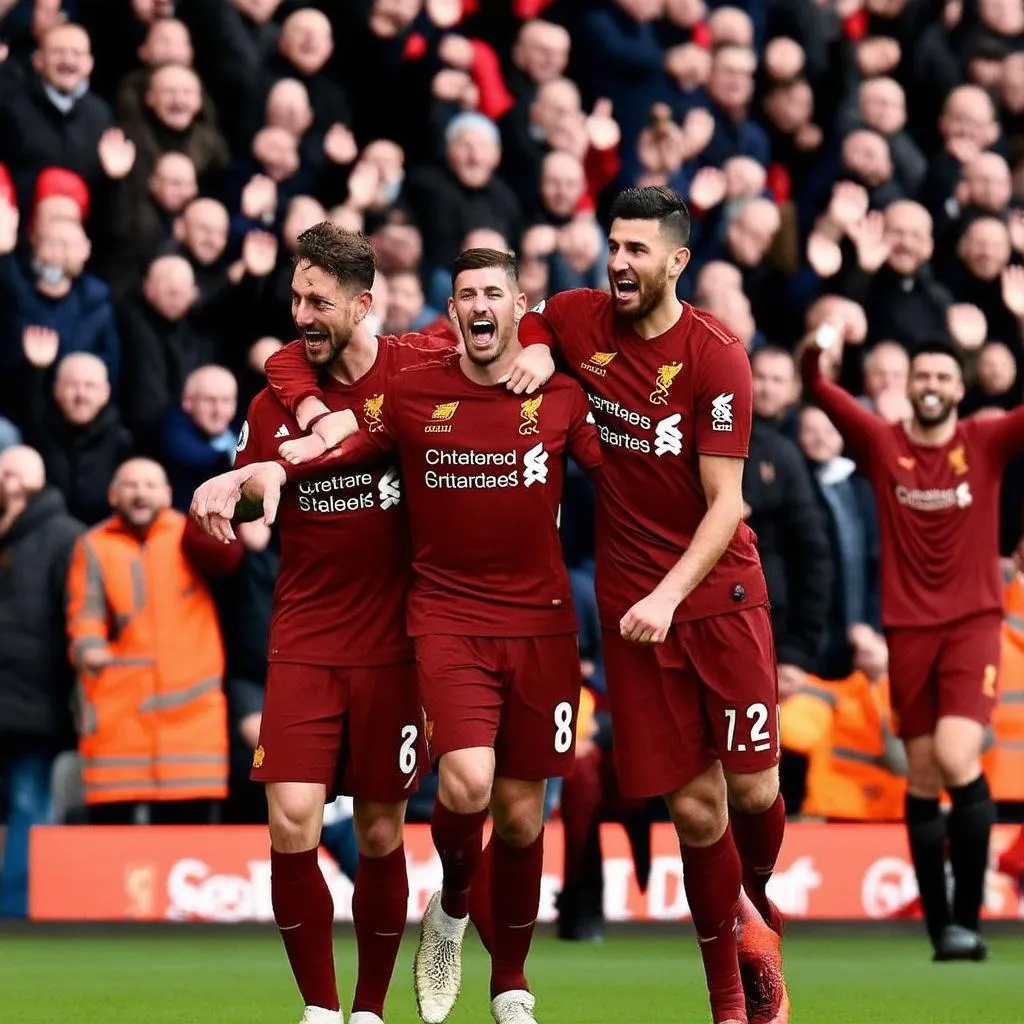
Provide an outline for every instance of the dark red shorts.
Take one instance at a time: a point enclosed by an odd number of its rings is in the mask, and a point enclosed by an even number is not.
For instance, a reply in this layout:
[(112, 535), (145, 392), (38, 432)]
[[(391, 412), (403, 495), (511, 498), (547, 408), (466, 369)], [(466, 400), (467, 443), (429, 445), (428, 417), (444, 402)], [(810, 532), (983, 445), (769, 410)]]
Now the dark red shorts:
[(493, 747), (496, 759), (496, 776), (525, 781), (561, 777), (574, 758), (576, 717), (582, 680), (576, 634), (535, 637), (489, 638), (430, 634), (414, 639), (426, 720), (429, 755), (434, 761), (450, 751), (475, 747)]
[(662, 645), (641, 645), (624, 640), (617, 630), (604, 629), (602, 639), (614, 740), (614, 749), (622, 793), (629, 798), (670, 794), (720, 760), (727, 772), (754, 773), (776, 766), (780, 758), (777, 666), (770, 613), (764, 605), (675, 625)]
[(268, 670), (259, 741), (250, 777), (257, 782), (313, 782), (327, 785), (328, 795), (344, 794), (365, 800), (388, 803), (401, 802), (416, 792), (423, 765), (423, 721), (415, 664), (410, 662), (382, 666), (341, 668), (273, 662)]
[(989, 612), (937, 627), (919, 628), (896, 628), (887, 630), (890, 692), (898, 734), (905, 740), (933, 734), (939, 719), (946, 716), (964, 717), (988, 726), (997, 700), (998, 675), (1001, 653), (1002, 618), (1000, 612)]

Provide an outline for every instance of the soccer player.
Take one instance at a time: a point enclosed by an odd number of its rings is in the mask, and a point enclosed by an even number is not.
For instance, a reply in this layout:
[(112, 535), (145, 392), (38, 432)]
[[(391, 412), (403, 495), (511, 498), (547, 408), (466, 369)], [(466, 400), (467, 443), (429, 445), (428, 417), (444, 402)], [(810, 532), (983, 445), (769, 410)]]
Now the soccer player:
[[(905, 423), (887, 424), (825, 378), (819, 365), (822, 349), (834, 343), (838, 330), (827, 324), (813, 336), (802, 357), (802, 373), (809, 397), (832, 419), (877, 498), (882, 539), (882, 617), (888, 643), (892, 702), (910, 765), (905, 821), (926, 924), (937, 960), (984, 959), (988, 950), (978, 931), (994, 808), (981, 764), (983, 734), (996, 701), (1001, 638), (1002, 600), (998, 542), (999, 494), (1007, 459), (1024, 450), (1024, 408), (1000, 418), (957, 419), (957, 406), (965, 394), (960, 351), (944, 341), (923, 345), (913, 353), (907, 389), (913, 416)], [(946, 840), (955, 885), (951, 908), (947, 896), (945, 854)], [(946, 821), (938, 801), (945, 788), (953, 805)]]
[[(685, 203), (668, 188), (644, 187), (624, 190), (612, 203), (608, 266), (610, 293), (584, 289), (557, 294), (524, 318), (519, 337), (526, 348), (509, 375), (514, 387), (542, 378), (549, 347), (557, 347), (564, 364), (585, 385), (601, 438), (604, 458), (597, 508), (597, 593), (617, 766), (624, 796), (663, 796), (680, 837), (684, 886), (702, 954), (714, 1024), (786, 1022), (790, 1008), (781, 972), (781, 916), (765, 893), (783, 838), (785, 815), (778, 779), (779, 750), (777, 669), (765, 583), (751, 530), (743, 523), (742, 473), (752, 424), (752, 374), (743, 345), (713, 318), (676, 299), (676, 285), (689, 260), (690, 217)], [(741, 899), (741, 882), (754, 906)], [(740, 960), (749, 989), (744, 997)]]
[[(464, 337), (464, 351), (441, 362), (405, 370), (391, 380), (376, 426), (365, 425), (336, 451), (287, 471), (300, 481), (311, 473), (350, 473), (368, 461), (398, 452), (411, 523), (413, 583), (409, 599), (409, 633), (414, 637), (431, 754), (439, 763), (439, 790), (431, 830), (443, 869), (443, 886), (426, 908), (415, 963), (415, 986), (420, 1015), (429, 1024), (444, 1022), (456, 1001), (461, 981), (461, 943), (468, 919), (470, 887), (481, 855), (482, 830), (490, 807), (493, 817), (491, 1010), (497, 1024), (532, 1024), (534, 1003), (524, 971), (540, 900), (545, 779), (563, 775), (573, 755), (580, 679), (575, 617), (557, 529), (565, 457), (571, 455), (581, 467), (597, 470), (601, 462), (600, 446), (583, 391), (566, 376), (555, 375), (530, 398), (514, 395), (500, 384), (520, 350), (515, 329), (527, 303), (518, 289), (513, 255), (475, 248), (455, 260), (449, 313)], [(260, 498), (271, 516), (288, 464), (279, 461), (245, 483), (241, 493)]]
[[(412, 647), (405, 625), (405, 603), (410, 577), (407, 526), (397, 468), (392, 460), (355, 473), (328, 466), (306, 479), (280, 511), (281, 561), (269, 638), (269, 667), (259, 743), (253, 758), (252, 779), (266, 784), (271, 842), (273, 911), (302, 997), (306, 1024), (330, 1024), (341, 1020), (332, 946), (333, 902), (316, 860), (325, 800), (338, 792), (352, 794), (359, 860), (352, 906), (359, 963), (350, 1024), (379, 1024), (407, 916), (408, 882), (402, 835), (406, 802), (417, 786), (422, 745), (422, 715)], [(430, 357), (430, 353), (395, 338), (374, 338), (362, 323), (369, 309), (376, 261), (368, 240), (324, 221), (299, 237), (292, 286), (292, 310), (306, 364), (319, 377), (322, 398), (332, 410), (355, 409), (373, 431), (395, 370)], [(275, 457), (282, 440), (302, 433), (293, 416), (268, 388), (253, 399), (237, 445), (236, 470), (226, 476), (235, 490), (251, 464)], [(206, 496), (219, 478), (198, 489), (191, 511), (200, 520), (207, 516)], [(260, 515), (259, 507), (240, 508), (241, 519)]]

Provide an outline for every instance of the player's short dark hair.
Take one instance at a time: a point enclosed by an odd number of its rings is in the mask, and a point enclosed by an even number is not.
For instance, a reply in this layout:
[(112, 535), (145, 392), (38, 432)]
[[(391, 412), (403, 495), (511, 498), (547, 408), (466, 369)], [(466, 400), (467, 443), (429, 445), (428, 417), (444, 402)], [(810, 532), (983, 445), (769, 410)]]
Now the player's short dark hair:
[(619, 193), (610, 206), (609, 219), (642, 220), (654, 220), (658, 222), (661, 232), (670, 238), (676, 246), (687, 246), (691, 231), (691, 216), (685, 200), (670, 188), (663, 186), (629, 187)]
[(493, 268), (503, 269), (510, 281), (518, 289), (518, 271), (517, 258), (513, 252), (487, 248), (472, 248), (464, 251), (453, 261), (451, 273), (452, 289), (454, 293), (456, 280), (460, 274), (466, 271)]
[(917, 357), (927, 355), (946, 355), (955, 361), (962, 375), (964, 371), (964, 359), (959, 346), (948, 340), (941, 338), (935, 338), (917, 343), (910, 351), (911, 366)]
[(792, 352), (780, 346), (770, 344), (766, 344), (750, 353), (750, 361), (752, 365), (763, 357), (768, 357), (785, 358), (791, 365), (795, 367), (796, 363)]
[(370, 290), (374, 281), (376, 266), (375, 254), (372, 244), (363, 234), (345, 230), (330, 221), (322, 221), (305, 230), (298, 236), (293, 267), (307, 262), (335, 278), (342, 287)]

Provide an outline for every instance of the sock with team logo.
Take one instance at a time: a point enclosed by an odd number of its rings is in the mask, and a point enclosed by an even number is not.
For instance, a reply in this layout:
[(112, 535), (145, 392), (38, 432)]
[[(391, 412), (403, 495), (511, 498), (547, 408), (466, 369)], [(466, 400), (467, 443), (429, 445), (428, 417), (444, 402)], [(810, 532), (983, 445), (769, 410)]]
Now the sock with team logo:
[(991, 830), (997, 816), (985, 775), (964, 786), (948, 788), (952, 804), (948, 820), (949, 852), (954, 881), (953, 918), (955, 923), (971, 930), (977, 930), (984, 893), (984, 884), (988, 861)]
[(404, 845), (380, 858), (360, 855), (352, 904), (353, 921), (357, 944), (358, 962), (352, 1013), (363, 1011), (375, 1014), (383, 1019), (384, 1004), (406, 924), (409, 889)]
[(706, 847), (681, 846), (684, 888), (695, 929), (704, 967), (713, 1021), (745, 1021), (747, 1017), (738, 957), (736, 922), (741, 887), (742, 869), (731, 830), (728, 826), (720, 840)]
[(317, 849), (295, 853), (282, 853), (271, 849), (271, 898), (273, 911), (298, 988), (306, 1005), (329, 1010), (338, 1010), (340, 1006), (337, 989), (333, 947), (334, 906), (332, 896), (319, 866)]
[(754, 814), (747, 814), (730, 808), (730, 821), (735, 844), (741, 860), (743, 887), (751, 901), (765, 922), (777, 932), (781, 934), (782, 922), (777, 911), (768, 899), (767, 884), (773, 872), (782, 845), (786, 820), (785, 805), (781, 793), (767, 810)]
[(493, 856), (491, 895), (494, 934), (492, 950), (491, 997), (513, 990), (528, 990), (525, 969), (539, 909), (543, 864), (543, 828), (540, 834), (529, 846), (515, 848), (495, 833), (492, 838)]
[(480, 861), (482, 852), (482, 830), (488, 815), (487, 809), (471, 814), (459, 814), (448, 809), (438, 797), (435, 801), (431, 824), (432, 838), (442, 866), (443, 877), (441, 907), (450, 918), (464, 919), (469, 914), (469, 897), (472, 882)]
[(945, 856), (946, 823), (937, 799), (918, 797), (908, 794), (905, 801), (905, 814), (910, 850), (928, 933), (934, 946), (938, 946), (943, 929), (952, 922), (947, 894)]

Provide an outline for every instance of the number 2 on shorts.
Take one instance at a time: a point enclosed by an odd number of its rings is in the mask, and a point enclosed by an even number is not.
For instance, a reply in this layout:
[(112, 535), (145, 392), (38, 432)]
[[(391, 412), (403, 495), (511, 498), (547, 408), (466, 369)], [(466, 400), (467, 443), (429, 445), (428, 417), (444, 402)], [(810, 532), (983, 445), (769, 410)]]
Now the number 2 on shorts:
[(572, 725), (573, 715), (573, 709), (571, 703), (564, 701), (557, 704), (554, 710), (554, 723), (555, 727), (554, 746), (555, 752), (559, 754), (567, 753), (572, 748), (574, 736)]
[[(749, 740), (754, 752), (763, 752), (769, 749), (771, 745), (771, 738), (766, 726), (769, 714), (768, 707), (764, 703), (758, 702), (748, 706), (746, 710), (746, 717), (751, 724), (749, 732)], [(744, 752), (748, 748), (745, 743), (735, 743), (736, 736), (737, 708), (726, 708), (724, 712), (727, 720), (727, 727), (726, 750), (731, 751)]]
[(399, 752), (399, 769), (402, 775), (411, 775), (415, 770), (417, 763), (417, 748), (418, 728), (414, 725), (407, 725), (402, 728), (402, 741)]

